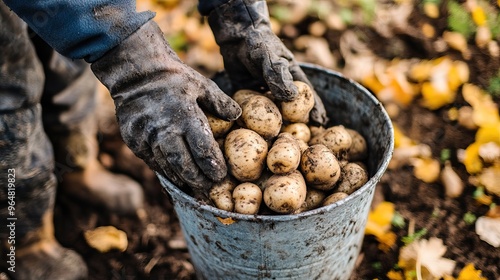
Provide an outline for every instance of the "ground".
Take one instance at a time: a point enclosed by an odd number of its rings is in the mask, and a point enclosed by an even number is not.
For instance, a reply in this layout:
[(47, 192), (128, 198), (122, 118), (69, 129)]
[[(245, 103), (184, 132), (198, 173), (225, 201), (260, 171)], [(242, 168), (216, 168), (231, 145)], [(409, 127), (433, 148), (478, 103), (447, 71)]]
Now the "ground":
[[(115, 126), (111, 123), (102, 132), (100, 161), (111, 170), (129, 175), (144, 186), (147, 201), (145, 211), (138, 217), (120, 217), (64, 197), (58, 197), (55, 214), (56, 235), (62, 244), (81, 253), (88, 265), (91, 279), (194, 279), (194, 271), (172, 204), (152, 172), (122, 144)], [(388, 170), (378, 184), (374, 202), (391, 201), (406, 222), (413, 221), (416, 230), (427, 229), (424, 238), (435, 237), (442, 239), (447, 248), (444, 257), (454, 260), (457, 264), (453, 273), (457, 275), (466, 264), (471, 263), (488, 279), (500, 279), (500, 250), (481, 240), (474, 230), (474, 224), (463, 219), (468, 212), (478, 217), (483, 215), (489, 210), (489, 206), (480, 204), (472, 197), (476, 188), (468, 182), (469, 174), (457, 158), (456, 151), (465, 148), (474, 141), (475, 131), (464, 128), (448, 118), (447, 112), (451, 107), (464, 105), (464, 100), (459, 97), (454, 102), (436, 110), (425, 109), (421, 106), (402, 106), (394, 121), (411, 139), (430, 146), (434, 155), (439, 155), (444, 148), (452, 151), (450, 161), (466, 186), (464, 193), (457, 198), (446, 198), (441, 183), (425, 183), (415, 177), (411, 166)], [(436, 49), (437, 36), (430, 38), (416, 34), (413, 29), (393, 25), (391, 36), (383, 35), (372, 28), (356, 25), (342, 29), (327, 28), (323, 36), (333, 54), (334, 64), (330, 66), (343, 73), (342, 66), (347, 64), (339, 53), (340, 35), (350, 29), (361, 37), (368, 48), (379, 58), (388, 59), (432, 59), (445, 55), (467, 62), (470, 70), (470, 82), (487, 89), (489, 78), (497, 75), (500, 64), (498, 57), (494, 57), (482, 48), (477, 48), (468, 40), (475, 59), (463, 59), (460, 52), (452, 49), (444, 50)], [(387, 279), (387, 274), (398, 262), (399, 250), (403, 245), (401, 238), (408, 235), (408, 227), (399, 228), (393, 227), (398, 238), (395, 245), (385, 252), (378, 248), (379, 243), (373, 236), (367, 235), (352, 279)], [(83, 237), (82, 232), (103, 225), (113, 225), (127, 233), (129, 244), (125, 252), (100, 253), (88, 246)], [(279, 34), (286, 44), (297, 53), (297, 57), (304, 61), (319, 62), (308, 56), (295, 40), (299, 35), (311, 32), (308, 28), (313, 22), (320, 21), (321, 17), (308, 15), (297, 22), (282, 25)], [(408, 18), (409, 26), (418, 27), (425, 23), (430, 23), (440, 35), (447, 26), (445, 9), (441, 6), (441, 17), (431, 19), (423, 13), (419, 4), (415, 4), (415, 9)], [(202, 65), (201, 71), (210, 72), (206, 65)], [(499, 197), (493, 197), (496, 204), (500, 204)], [(189, 53), (182, 53), (184, 60)]]

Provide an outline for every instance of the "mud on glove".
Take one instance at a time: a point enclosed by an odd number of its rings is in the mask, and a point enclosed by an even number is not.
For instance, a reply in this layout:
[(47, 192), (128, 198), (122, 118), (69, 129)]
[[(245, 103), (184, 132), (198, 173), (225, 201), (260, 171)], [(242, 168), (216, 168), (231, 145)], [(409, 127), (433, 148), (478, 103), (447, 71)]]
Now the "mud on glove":
[[(286, 101), (292, 100), (297, 94), (297, 89), (293, 82), (295, 80), (304, 82), (312, 86), (310, 82), (295, 60), (292, 53), (272, 31), (270, 26), (268, 9), (265, 0), (231, 0), (213, 9), (208, 16), (208, 21), (217, 42), (220, 47), (220, 51), (223, 57), (225, 69), (231, 79), (233, 90), (245, 88), (260, 91), (269, 89), (276, 99)], [(315, 93), (315, 105), (310, 114), (310, 120), (319, 125), (324, 125), (327, 121), (326, 111), (320, 98)]]
[(166, 42), (162, 32), (155, 22), (149, 21), (120, 44), (91, 65), (92, 70), (101, 82), (108, 88), (115, 103), (117, 118), (123, 140), (139, 158), (143, 159), (153, 170), (165, 176), (178, 186), (188, 185), (194, 192), (195, 196), (205, 194), (211, 186), (213, 181), (219, 181), (227, 174), (227, 168), (222, 153), (214, 139), (207, 120), (204, 114), (204, 110), (226, 120), (235, 120), (240, 116), (241, 110), (237, 103), (219, 89), (216, 84), (183, 63)]

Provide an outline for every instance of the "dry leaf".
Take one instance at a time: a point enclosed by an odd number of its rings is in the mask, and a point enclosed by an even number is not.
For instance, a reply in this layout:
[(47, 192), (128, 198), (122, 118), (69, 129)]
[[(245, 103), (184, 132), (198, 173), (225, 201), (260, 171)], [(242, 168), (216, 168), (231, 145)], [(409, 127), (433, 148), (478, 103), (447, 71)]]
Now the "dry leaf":
[(126, 250), (128, 243), (127, 236), (125, 232), (118, 229), (112, 226), (102, 226), (96, 228), (93, 230), (88, 230), (84, 232), (84, 237), (87, 243), (93, 248), (97, 250), (102, 253), (105, 253), (112, 250), (118, 250), (122, 252)]
[(439, 177), (441, 169), (439, 161), (435, 159), (431, 158), (414, 158), (410, 160), (410, 161), (414, 168), (413, 171), (415, 177), (427, 183), (432, 183), (436, 181)]
[(431, 18), (438, 18), (440, 13), (439, 12), (439, 7), (436, 3), (432, 2), (424, 2), (423, 10), (426, 15)]
[(461, 52), (463, 57), (466, 59), (470, 59), (471, 55), (471, 53), (468, 47), (467, 39), (461, 33), (449, 31), (444, 31), (443, 34), (443, 38), (446, 43), (452, 48)]
[(234, 223), (235, 222), (237, 221), (230, 217), (225, 218), (217, 217), (217, 218), (222, 224), (226, 225), (230, 225)]
[(496, 162), (500, 162), (500, 145), (494, 142), (487, 142), (489, 143), (482, 144), (479, 148), (479, 155), (485, 163), (489, 163), (491, 164)]
[(473, 119), (476, 124), (481, 127), (489, 125), (495, 125), (499, 123), (500, 119), (497, 105), (488, 94), (479, 88), (479, 87), (469, 83), (464, 83), (462, 90), (462, 94), (465, 100), (473, 107), (474, 111), (473, 115)]
[(461, 195), (464, 189), (464, 183), (460, 177), (458, 175), (453, 169), (450, 162), (446, 161), (443, 169), (441, 173), (441, 180), (443, 184), (445, 191), (445, 195), (448, 197), (455, 198)]
[(443, 277), (445, 275), (451, 275), (455, 266), (455, 261), (448, 259), (442, 257), (447, 249), (444, 245), (441, 239), (433, 237), (428, 240), (423, 239), (413, 242), (408, 245), (401, 248), (400, 253), (400, 260), (399, 264), (407, 271), (413, 270), (417, 272), (417, 278), (419, 274), (422, 279), (434, 279)]
[(458, 110), (457, 114), (458, 112), (457, 120), (460, 125), (466, 128), (471, 130), (475, 130), (479, 128), (478, 127), (477, 125), (473, 120), (473, 115), (474, 109), (470, 106), (463, 106)]
[(487, 26), (481, 26), (477, 28), (477, 29), (475, 37), (475, 42), (478, 47), (482, 48), (487, 46), (492, 39), (492, 34), (489, 27)]
[(420, 144), (411, 146), (406, 146), (395, 148), (393, 152), (393, 156), (389, 164), (388, 168), (393, 169), (397, 168), (410, 163), (411, 159), (419, 157), (424, 158), (428, 158), (432, 156), (432, 152), (430, 147), (425, 144)]
[(478, 175), (479, 182), (484, 186), (489, 193), (494, 194), (498, 196), (500, 196), (500, 168), (499, 164), (494, 166), (490, 167), (484, 169), (480, 175)]
[(500, 247), (500, 218), (494, 218), (483, 216), (478, 218), (475, 224), (475, 232), (479, 235), (480, 239), (495, 247)]

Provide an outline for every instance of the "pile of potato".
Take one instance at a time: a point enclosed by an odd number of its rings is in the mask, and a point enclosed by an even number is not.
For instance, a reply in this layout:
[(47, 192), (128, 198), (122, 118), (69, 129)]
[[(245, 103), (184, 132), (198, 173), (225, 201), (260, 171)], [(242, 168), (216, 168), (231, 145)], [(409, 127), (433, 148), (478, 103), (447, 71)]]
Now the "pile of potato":
[(295, 214), (337, 202), (364, 185), (368, 179), (368, 172), (363, 162), (367, 157), (367, 145), (365, 139), (356, 131), (340, 125), (324, 128), (309, 125), (309, 114), (314, 105), (314, 94), (307, 84), (296, 81), (296, 85), (299, 89), (299, 98), (289, 102), (275, 102), (271, 96), (248, 90), (240, 90), (233, 95), (234, 100), (242, 107), (242, 116), (234, 123), (221, 120), (211, 115), (207, 115), (213, 134), (220, 144), (228, 165), (229, 173), (225, 179), (211, 188), (209, 195), (214, 204), (218, 208), (243, 214)]

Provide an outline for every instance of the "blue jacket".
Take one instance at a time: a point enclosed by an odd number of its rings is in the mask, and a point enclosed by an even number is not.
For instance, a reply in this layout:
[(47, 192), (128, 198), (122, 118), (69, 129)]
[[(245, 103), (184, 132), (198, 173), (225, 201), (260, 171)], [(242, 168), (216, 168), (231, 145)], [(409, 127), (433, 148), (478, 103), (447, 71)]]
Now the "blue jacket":
[[(29, 27), (57, 51), (65, 56), (76, 59), (84, 59), (88, 62), (94, 62), (111, 49), (116, 46), (145, 23), (154, 17), (154, 12), (136, 12), (136, 0), (31, 0), (27, 1), (17, 0), (4, 0), (5, 4), (27, 23)], [(203, 15), (207, 14), (215, 7), (230, 0), (200, 0), (198, 8)]]

